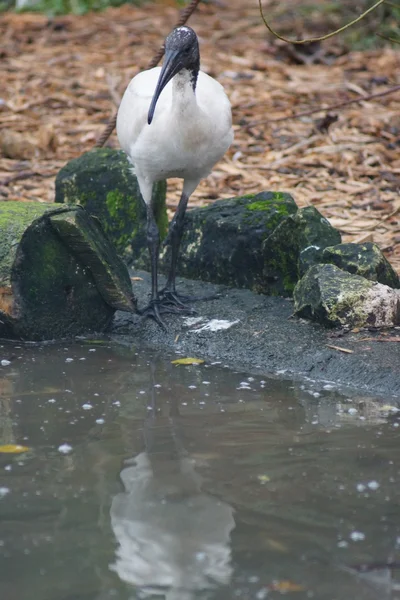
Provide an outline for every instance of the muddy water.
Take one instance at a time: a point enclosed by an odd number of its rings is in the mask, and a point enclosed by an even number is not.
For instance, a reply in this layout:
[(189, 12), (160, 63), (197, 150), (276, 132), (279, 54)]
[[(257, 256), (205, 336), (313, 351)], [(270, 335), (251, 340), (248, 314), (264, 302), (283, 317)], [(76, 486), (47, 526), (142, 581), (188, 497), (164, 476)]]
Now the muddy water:
[(29, 448), (20, 454), (0, 453), (0, 598), (7, 600), (132, 600), (142, 598), (177, 600), (215, 599), (220, 600), (278, 598), (285, 592), (289, 598), (328, 600), (360, 600), (400, 598), (400, 466), (399, 413), (382, 399), (349, 397), (328, 385), (302, 384), (232, 371), (223, 363), (176, 367), (170, 362), (177, 358), (136, 348), (111, 347), (104, 343), (87, 342), (68, 346), (1, 346), (0, 395), (0, 445), (20, 444)]

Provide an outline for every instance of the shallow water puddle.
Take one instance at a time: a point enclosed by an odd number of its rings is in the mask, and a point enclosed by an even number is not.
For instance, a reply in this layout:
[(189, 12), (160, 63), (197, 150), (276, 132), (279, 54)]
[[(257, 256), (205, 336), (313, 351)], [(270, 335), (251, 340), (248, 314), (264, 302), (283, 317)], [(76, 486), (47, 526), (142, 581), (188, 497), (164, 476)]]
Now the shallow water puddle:
[(0, 597), (9, 600), (132, 600), (141, 598), (243, 600), (281, 597), (364, 600), (400, 598), (400, 455), (399, 432), (400, 415), (393, 402), (364, 397), (349, 398), (329, 385), (301, 384), (234, 372), (222, 364), (171, 364), (178, 356), (91, 342), (71, 345), (27, 346), (12, 344), (0, 346), (0, 484)]

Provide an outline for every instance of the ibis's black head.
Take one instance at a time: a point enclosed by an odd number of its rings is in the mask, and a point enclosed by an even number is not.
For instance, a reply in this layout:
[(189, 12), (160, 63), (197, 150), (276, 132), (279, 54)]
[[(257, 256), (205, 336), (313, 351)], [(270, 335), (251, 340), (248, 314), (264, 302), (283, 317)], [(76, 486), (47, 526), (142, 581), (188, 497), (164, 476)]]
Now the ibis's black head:
[(191, 72), (191, 82), (194, 90), (195, 89), (200, 63), (200, 58), (198, 41), (196, 33), (190, 27), (184, 26), (173, 30), (166, 39), (165, 44), (165, 55), (163, 65), (153, 98), (150, 107), (148, 115), (148, 124), (152, 121), (157, 101), (163, 89), (166, 85), (176, 74), (185, 69)]

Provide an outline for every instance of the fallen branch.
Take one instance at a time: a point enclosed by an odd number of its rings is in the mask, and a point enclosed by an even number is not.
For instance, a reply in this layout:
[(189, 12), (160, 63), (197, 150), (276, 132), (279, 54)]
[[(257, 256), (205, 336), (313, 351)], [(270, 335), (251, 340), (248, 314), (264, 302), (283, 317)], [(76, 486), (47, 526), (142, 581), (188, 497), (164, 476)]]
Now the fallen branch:
[(371, 337), (367, 337), (359, 339), (358, 342), (367, 342), (365, 341), (372, 342), (400, 342), (400, 337), (391, 336), (389, 337), (383, 337), (377, 338)]
[[(99, 148), (103, 146), (110, 136), (115, 128), (117, 116), (117, 111), (112, 117), (109, 122), (105, 129), (99, 138), (93, 148)], [(190, 4), (182, 11), (179, 19), (174, 28), (180, 27), (186, 24), (186, 23), (197, 7), (201, 0), (191, 0)], [(162, 45), (157, 53), (150, 62), (147, 68), (148, 69), (154, 68), (160, 61), (164, 54), (164, 45)]]
[(344, 107), (353, 103), (357, 103), (370, 100), (400, 91), (400, 84), (387, 90), (344, 101), (324, 108), (319, 107), (290, 115), (273, 119), (264, 119), (248, 123), (244, 125), (247, 128), (266, 123), (274, 123), (306, 116), (321, 112), (325, 112)]
[(8, 186), (9, 184), (19, 180), (28, 179), (32, 177), (37, 177), (37, 176), (45, 178), (48, 177), (54, 177), (55, 171), (44, 172), (40, 172), (35, 170), (26, 170), (24, 171), (18, 171), (7, 177), (0, 179), (0, 186)]
[(0, 185), (5, 186), (6, 186), (15, 181), (29, 178), (37, 174), (31, 170), (28, 171), (20, 171), (1, 180), (0, 181)]
[(337, 345), (326, 344), (327, 347), (334, 350), (339, 351), (343, 353), (351, 354), (354, 353), (354, 350), (342, 347), (336, 346)]

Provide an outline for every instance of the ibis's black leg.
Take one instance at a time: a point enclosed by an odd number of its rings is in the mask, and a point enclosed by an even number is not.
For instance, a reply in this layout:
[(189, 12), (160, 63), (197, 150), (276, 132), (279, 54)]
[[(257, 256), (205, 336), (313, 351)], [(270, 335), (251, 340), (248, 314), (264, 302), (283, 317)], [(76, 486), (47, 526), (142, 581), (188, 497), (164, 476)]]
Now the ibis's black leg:
[(146, 204), (147, 214), (147, 241), (151, 265), (151, 296), (149, 304), (143, 309), (137, 312), (145, 317), (152, 318), (160, 325), (162, 329), (166, 330), (165, 324), (161, 318), (160, 311), (160, 300), (158, 290), (157, 278), (158, 272), (158, 261), (160, 241), (160, 237), (158, 227), (154, 217), (153, 209), (151, 203)]
[(193, 302), (201, 300), (208, 300), (217, 297), (216, 295), (204, 297), (190, 296), (185, 296), (176, 292), (176, 273), (180, 247), (184, 229), (184, 219), (189, 198), (185, 193), (182, 193), (179, 203), (174, 216), (170, 224), (167, 240), (170, 244), (171, 248), (171, 262), (170, 269), (165, 287), (160, 291), (162, 307), (174, 306), (188, 313), (196, 314), (196, 311), (187, 307), (187, 304)]
[(147, 240), (150, 257), (151, 267), (151, 295), (149, 304), (143, 309), (138, 311), (140, 315), (146, 318), (152, 318), (158, 323), (163, 330), (167, 329), (160, 314), (170, 313), (177, 314), (182, 314), (182, 310), (173, 305), (165, 304), (160, 300), (157, 281), (158, 273), (158, 265), (160, 241), (159, 230), (154, 217), (154, 213), (151, 204), (147, 204)]
[(189, 197), (182, 193), (179, 203), (174, 216), (170, 224), (168, 234), (168, 238), (171, 248), (171, 261), (170, 268), (166, 284), (164, 288), (161, 292), (162, 299), (164, 305), (171, 304), (183, 308), (185, 307), (185, 302), (178, 297), (176, 290), (176, 272), (180, 246), (182, 238), (184, 225), (184, 219)]

